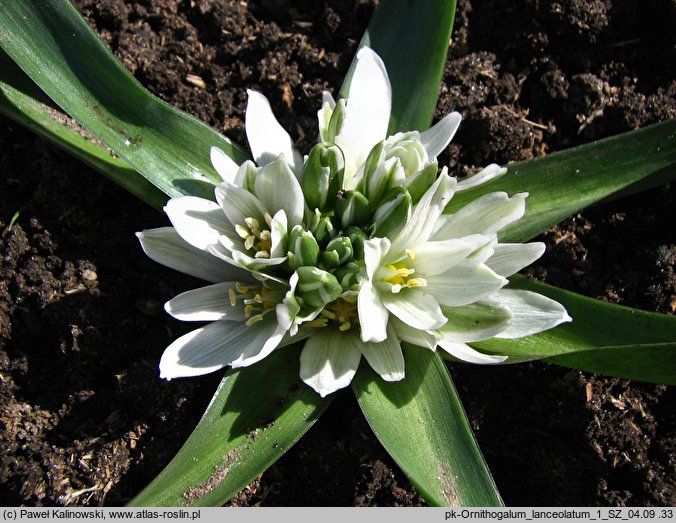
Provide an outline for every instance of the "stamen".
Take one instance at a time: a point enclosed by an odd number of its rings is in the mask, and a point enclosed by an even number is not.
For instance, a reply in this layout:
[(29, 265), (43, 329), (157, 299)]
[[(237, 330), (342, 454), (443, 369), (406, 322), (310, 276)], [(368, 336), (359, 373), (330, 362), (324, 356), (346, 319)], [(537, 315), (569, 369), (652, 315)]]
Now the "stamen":
[(345, 321), (339, 326), (339, 330), (343, 332), (344, 332), (350, 329), (351, 328), (351, 324), (349, 321)]
[(249, 235), (246, 239), (244, 243), (244, 247), (248, 250), (252, 248), (255, 242), (256, 238), (254, 235)]
[(270, 240), (271, 238), (271, 234), (269, 230), (265, 230), (261, 231), (259, 236), (261, 240)]
[(305, 325), (309, 327), (321, 328), (326, 327), (328, 323), (328, 319), (323, 317), (321, 318), (317, 318), (311, 321), (306, 323)]
[(246, 239), (249, 237), (250, 233), (246, 228), (241, 225), (237, 224), (236, 223), (235, 228), (235, 229), (237, 233), (242, 239)]
[(419, 287), (426, 287), (427, 285), (427, 281), (423, 278), (415, 278), (407, 281), (407, 286), (408, 288)]
[(250, 229), (260, 229), (259, 221), (252, 217), (248, 217), (244, 219), (246, 224)]
[(407, 256), (410, 260), (414, 260), (416, 256), (414, 252), (412, 250), (408, 249), (405, 250)]
[(326, 309), (324, 309), (319, 313), (323, 316), (327, 318), (332, 320), (336, 319), (336, 314)]
[(263, 302), (262, 298), (260, 294), (255, 294), (253, 300), (253, 302), (257, 304), (261, 304)]
[(272, 225), (272, 217), (269, 213), (265, 212), (264, 217), (265, 221), (270, 228)]
[(252, 314), (254, 310), (254, 309), (253, 305), (246, 305), (244, 309), (245, 318), (249, 318)]
[(249, 289), (248, 287), (239, 282), (236, 282), (235, 285), (236, 290), (241, 294), (242, 294), (246, 293)]
[(236, 294), (234, 290), (232, 289), (228, 289), (228, 293), (231, 306), (236, 306)]
[(256, 258), (269, 258), (270, 256), (269, 252), (264, 250), (263, 250), (256, 252), (254, 256)]
[(395, 294), (400, 292), (402, 287), (400, 284), (396, 284), (392, 286), (391, 291), (392, 293), (396, 293)]
[(263, 321), (263, 316), (262, 314), (258, 314), (256, 315), (251, 317), (245, 322), (246, 326), (250, 326), (254, 324), (259, 321)]

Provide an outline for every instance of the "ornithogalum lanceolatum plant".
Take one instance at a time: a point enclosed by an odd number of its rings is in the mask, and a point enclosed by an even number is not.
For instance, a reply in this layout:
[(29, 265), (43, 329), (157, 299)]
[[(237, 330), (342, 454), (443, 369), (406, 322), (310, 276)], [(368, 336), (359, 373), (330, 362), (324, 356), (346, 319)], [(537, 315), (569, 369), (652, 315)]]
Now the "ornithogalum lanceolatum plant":
[[(196, 322), (196, 328), (165, 346), (159, 341), (146, 350), (161, 352), (160, 375), (167, 379), (196, 376), (224, 369), (225, 376), (193, 434), (165, 469), (130, 503), (136, 505), (219, 505), (235, 495), (287, 451), (325, 411), (339, 390), (350, 386), (373, 432), (420, 493), (432, 505), (498, 505), (503, 503), (474, 438), (444, 359), (475, 364), (508, 364), (538, 359), (578, 369), (659, 383), (676, 383), (676, 323), (673, 317), (607, 304), (524, 278), (516, 273), (543, 255), (544, 244), (527, 242), (562, 219), (621, 191), (635, 191), (675, 178), (676, 126), (674, 120), (530, 161), (490, 166), (462, 180), (436, 162), (459, 128), (460, 114), (449, 113), (430, 128), (456, 8), (453, 0), (391, 0), (380, 2), (338, 98), (324, 92), (318, 112), (317, 144), (301, 155), (260, 92), (249, 91), (245, 125), (250, 154), (211, 128), (154, 97), (140, 85), (97, 38), (68, 0), (37, 2), (0, 0), (0, 111), (60, 145), (153, 206), (164, 209), (172, 225), (138, 233), (144, 251), (157, 262), (205, 281), (205, 286), (174, 296), (164, 307), (177, 320)], [(44, 93), (101, 141), (86, 141), (44, 102)]]
[(508, 357), (482, 353), (466, 344), (495, 337), (513, 339), (544, 331), (571, 319), (560, 304), (533, 291), (504, 289), (510, 276), (543, 255), (543, 243), (499, 243), (498, 231), (525, 215), (527, 195), (496, 192), (484, 195), (449, 216), (442, 213), (455, 193), (502, 175), (506, 171), (493, 164), (460, 184), (444, 168), (439, 172), (436, 156), (447, 146), (460, 124), (460, 115), (452, 112), (423, 134), (414, 130), (386, 136), (391, 107), (391, 87), (383, 61), (368, 47), (360, 49), (349, 95), (336, 103), (328, 92), (318, 113), (320, 141), (303, 160), (288, 135), (275, 118), (265, 96), (249, 90), (245, 128), (254, 160), (238, 165), (219, 149), (212, 149), (211, 160), (223, 181), (215, 187), (215, 201), (192, 196), (172, 198), (164, 208), (173, 226), (138, 233), (145, 252), (156, 261), (213, 283), (179, 295), (165, 304), (166, 312), (183, 321), (213, 322), (179, 338), (166, 349), (159, 366), (164, 379), (200, 375), (226, 367), (248, 367), (292, 342), (303, 340), (300, 361), (300, 378), (323, 396), (349, 385), (363, 357), (386, 382), (406, 379), (401, 342), (406, 341), (428, 350), (442, 349), (462, 361), (481, 364), (503, 363)]

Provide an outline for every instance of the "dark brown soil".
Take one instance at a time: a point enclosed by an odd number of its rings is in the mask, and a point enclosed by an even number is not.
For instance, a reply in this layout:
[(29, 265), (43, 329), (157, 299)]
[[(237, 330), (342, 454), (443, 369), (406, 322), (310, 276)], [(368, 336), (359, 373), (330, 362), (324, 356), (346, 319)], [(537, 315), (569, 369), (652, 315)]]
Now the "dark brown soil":
[[(189, 328), (165, 316), (160, 305), (177, 292), (197, 286), (197, 282), (156, 265), (142, 254), (133, 232), (167, 223), (165, 218), (46, 142), (3, 117), (0, 142), (0, 505), (116, 505), (125, 503), (161, 470), (187, 437), (214, 390), (221, 376), (165, 382), (157, 377), (157, 363), (165, 345)], [(676, 116), (674, 25), (676, 6), (672, 0), (621, 1), (571, 0), (475, 1), (460, 1), (436, 117), (454, 109), (464, 113), (463, 126), (442, 160), (458, 175), (483, 164), (531, 158)], [(339, 1), (76, 0), (75, 4), (109, 47), (148, 89), (244, 144), (243, 121), (246, 87), (265, 92), (281, 121), (306, 152), (316, 136), (315, 115), (323, 89), (338, 88), (376, 2), (367, 0)], [(451, 370), (484, 453), (507, 505), (676, 505), (676, 398), (673, 388), (604, 377), (537, 363), (496, 368), (453, 365)], [(674, 192), (669, 186), (590, 209), (569, 219), (543, 235), (549, 250), (530, 275), (599, 299), (671, 314), (676, 310)], [(325, 415), (292, 450), (231, 502), (236, 505), (419, 505), (424, 503), (373, 437), (349, 391), (343, 391)]]

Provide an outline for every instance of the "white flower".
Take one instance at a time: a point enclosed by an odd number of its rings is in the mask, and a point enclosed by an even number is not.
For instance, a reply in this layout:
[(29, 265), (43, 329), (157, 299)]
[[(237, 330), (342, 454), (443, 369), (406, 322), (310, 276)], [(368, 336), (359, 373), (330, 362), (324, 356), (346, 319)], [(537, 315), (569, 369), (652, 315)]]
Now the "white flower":
[(505, 360), (505, 356), (485, 355), (471, 348), (467, 343), (492, 338), (518, 338), (546, 330), (571, 319), (560, 304), (534, 292), (502, 289), (508, 282), (507, 278), (540, 257), (545, 250), (542, 243), (516, 244), (499, 244), (496, 232), (522, 217), (525, 211), (525, 193), (509, 197), (504, 193), (490, 193), (476, 200), (453, 215), (441, 214), (455, 191), (456, 182), (444, 171), (421, 199), (405, 227), (392, 238), (374, 238), (365, 242), (366, 279), (359, 292), (359, 314), (362, 340), (376, 342), (387, 338), (390, 323), (400, 339), (433, 349), (437, 344), (456, 358), (474, 363), (498, 363)]
[(248, 91), (246, 132), (254, 161), (238, 165), (219, 149), (211, 148), (211, 163), (224, 181), (215, 187), (215, 201), (188, 196), (171, 199), (164, 208), (173, 226), (137, 233), (144, 250), (153, 260), (211, 283), (205, 287), (182, 293), (165, 304), (166, 311), (179, 320), (209, 323), (173, 341), (160, 360), (160, 375), (165, 378), (201, 375), (227, 366), (242, 367), (256, 363), (278, 348), (297, 341), (305, 343), (300, 355), (300, 378), (323, 396), (349, 385), (363, 358), (386, 382), (404, 379), (403, 340), (435, 351), (437, 345), (459, 359), (476, 363), (500, 363), (505, 357), (480, 353), (467, 344), (494, 337), (517, 338), (545, 330), (570, 319), (560, 304), (532, 292), (504, 289), (508, 277), (541, 256), (543, 244), (500, 244), (497, 238), (498, 231), (524, 215), (526, 194), (491, 193), (472, 202), (451, 216), (441, 214), (455, 191), (469, 189), (506, 173), (496, 164), (461, 182), (448, 177), (445, 167), (437, 179), (437, 155), (448, 145), (459, 125), (461, 115), (452, 112), (423, 134), (413, 130), (387, 137), (391, 106), (391, 87), (382, 61), (371, 49), (360, 49), (347, 98), (336, 103), (328, 92), (318, 114), (320, 141), (304, 160), (260, 93)]

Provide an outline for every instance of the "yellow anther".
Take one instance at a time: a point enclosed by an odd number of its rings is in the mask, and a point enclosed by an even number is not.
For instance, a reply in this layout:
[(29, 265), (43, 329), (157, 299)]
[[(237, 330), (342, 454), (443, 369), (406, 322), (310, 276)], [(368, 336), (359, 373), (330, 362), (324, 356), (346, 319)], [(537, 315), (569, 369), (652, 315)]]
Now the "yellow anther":
[(269, 252), (264, 250), (263, 250), (256, 252), (254, 256), (256, 258), (269, 258), (270, 256)]
[(246, 305), (244, 309), (244, 313), (246, 318), (249, 318), (253, 313), (254, 309), (253, 305)]
[(253, 235), (249, 235), (245, 240), (244, 245), (245, 249), (249, 250), (253, 247), (256, 240), (256, 237)]
[(260, 226), (258, 220), (252, 217), (248, 217), (244, 219), (246, 224), (250, 229), (260, 229)]
[(271, 234), (269, 230), (264, 230), (260, 232), (259, 237), (262, 240), (271, 240)]
[(265, 212), (264, 217), (265, 221), (269, 227), (271, 227), (273, 218), (272, 217), (269, 213)]
[(231, 306), (236, 306), (236, 294), (234, 290), (232, 289), (228, 289), (228, 293)]
[(326, 327), (328, 323), (328, 319), (323, 317), (321, 318), (317, 318), (305, 324), (306, 326), (311, 327), (319, 328)]
[(409, 249), (405, 249), (407, 250), (405, 251), (407, 256), (410, 260), (414, 260), (416, 256), (415, 257), (415, 253), (411, 250)]
[(263, 316), (262, 314), (258, 314), (256, 315), (251, 317), (245, 322), (246, 326), (250, 326), (254, 324), (259, 321), (263, 321)]
[(342, 325), (339, 326), (339, 330), (343, 332), (344, 332), (350, 329), (351, 327), (351, 325), (349, 321), (346, 321), (340, 324)]
[(400, 284), (396, 284), (392, 286), (391, 291), (392, 293), (396, 293), (395, 294), (400, 292), (402, 287)]
[(247, 239), (250, 235), (250, 234), (249, 230), (241, 225), (237, 224), (236, 223), (235, 228), (235, 229), (238, 235), (243, 239)]
[(262, 298), (260, 294), (255, 294), (253, 298), (253, 302), (257, 304), (261, 304), (263, 302)]
[(398, 275), (405, 278), (414, 273), (415, 271), (414, 269), (400, 268), (402, 269), (397, 269), (397, 271)]
[(336, 314), (326, 309), (324, 309), (319, 313), (323, 316), (327, 318), (332, 320), (336, 319)]
[(242, 294), (246, 293), (249, 289), (248, 287), (239, 282), (236, 282), (235, 285), (235, 289), (241, 294)]
[(406, 284), (408, 288), (419, 287), (426, 287), (427, 285), (427, 281), (423, 278), (416, 278), (408, 280)]

